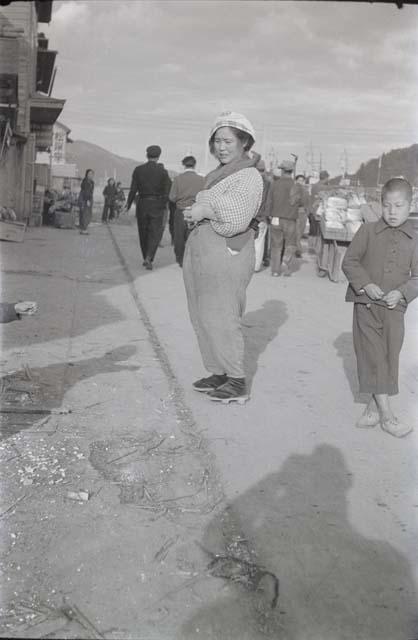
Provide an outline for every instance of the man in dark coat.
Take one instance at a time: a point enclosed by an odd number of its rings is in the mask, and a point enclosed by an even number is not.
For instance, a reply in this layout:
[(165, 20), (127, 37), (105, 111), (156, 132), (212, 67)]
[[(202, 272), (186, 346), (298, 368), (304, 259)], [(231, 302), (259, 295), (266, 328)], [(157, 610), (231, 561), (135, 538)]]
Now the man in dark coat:
[(144, 260), (143, 265), (150, 271), (153, 267), (154, 257), (163, 234), (164, 226), (164, 214), (166, 209), (171, 183), (168, 173), (162, 164), (158, 162), (161, 154), (161, 148), (157, 145), (152, 145), (146, 149), (147, 162), (135, 168), (132, 177), (131, 186), (127, 201), (126, 209), (128, 212), (137, 194), (136, 213), (140, 245)]

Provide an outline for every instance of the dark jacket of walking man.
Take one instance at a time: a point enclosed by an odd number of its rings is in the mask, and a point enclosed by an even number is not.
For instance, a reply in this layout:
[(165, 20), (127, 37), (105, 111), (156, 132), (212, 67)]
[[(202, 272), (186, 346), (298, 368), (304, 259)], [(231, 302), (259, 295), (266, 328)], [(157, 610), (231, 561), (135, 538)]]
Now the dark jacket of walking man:
[(296, 184), (293, 178), (294, 163), (290, 161), (283, 161), (279, 167), (283, 173), (278, 180), (273, 182), (269, 191), (266, 207), (271, 219), (271, 270), (273, 277), (282, 274), (287, 276), (291, 274), (290, 267), (297, 248), (296, 224), (299, 206), (302, 202), (302, 194), (300, 186)]
[(195, 170), (196, 164), (196, 159), (192, 156), (186, 156), (182, 161), (184, 168), (184, 172), (173, 179), (169, 195), (169, 200), (175, 207), (173, 224), (174, 248), (177, 263), (182, 267), (186, 241), (189, 233), (189, 229), (187, 224), (184, 219), (184, 210), (194, 204), (197, 193), (203, 190), (205, 181), (204, 177), (197, 174)]
[(162, 164), (158, 162), (161, 154), (161, 148), (157, 145), (151, 145), (146, 150), (147, 162), (135, 168), (133, 172), (131, 186), (127, 201), (126, 209), (128, 212), (137, 193), (136, 213), (140, 246), (144, 260), (143, 265), (150, 271), (153, 267), (153, 261), (164, 230), (164, 214), (166, 209), (171, 183), (168, 173)]

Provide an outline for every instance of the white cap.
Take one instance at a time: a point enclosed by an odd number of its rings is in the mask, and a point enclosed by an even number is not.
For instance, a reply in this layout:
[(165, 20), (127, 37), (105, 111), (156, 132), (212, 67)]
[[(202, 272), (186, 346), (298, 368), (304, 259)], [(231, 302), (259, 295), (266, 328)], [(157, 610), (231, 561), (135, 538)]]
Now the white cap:
[(216, 119), (214, 123), (210, 132), (209, 139), (220, 127), (233, 127), (244, 132), (250, 134), (255, 142), (255, 131), (250, 121), (243, 115), (239, 113), (230, 111), (225, 111), (220, 114)]

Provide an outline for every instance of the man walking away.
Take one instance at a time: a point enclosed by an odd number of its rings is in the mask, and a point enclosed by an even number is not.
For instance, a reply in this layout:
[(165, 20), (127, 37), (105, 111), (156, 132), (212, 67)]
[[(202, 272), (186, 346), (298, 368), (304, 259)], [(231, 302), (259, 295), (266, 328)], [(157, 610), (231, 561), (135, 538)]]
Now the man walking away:
[(126, 210), (128, 212), (137, 194), (136, 214), (140, 246), (144, 260), (143, 265), (147, 270), (152, 270), (154, 258), (164, 230), (164, 218), (171, 182), (167, 171), (162, 164), (158, 162), (161, 155), (161, 148), (157, 145), (151, 145), (146, 150), (147, 162), (135, 168), (132, 175), (131, 186), (127, 201)]
[(268, 220), (267, 215), (268, 215), (266, 207), (270, 183), (265, 171), (265, 162), (260, 158), (256, 166), (262, 177), (263, 181), (263, 193), (262, 202), (256, 217), (259, 223), (258, 228), (258, 234), (255, 240), (255, 272), (260, 271), (263, 260), (263, 257), (265, 253), (265, 246), (268, 241), (267, 235), (268, 233)]
[(187, 224), (184, 219), (184, 210), (194, 204), (197, 193), (204, 188), (205, 178), (197, 174), (195, 170), (196, 166), (196, 159), (192, 156), (187, 156), (181, 161), (184, 168), (184, 172), (178, 176), (174, 177), (169, 195), (169, 200), (175, 207), (173, 222), (174, 250), (177, 262), (182, 268), (185, 245), (189, 231)]
[[(302, 202), (302, 195), (292, 176), (295, 164), (291, 161), (283, 161), (279, 167), (282, 173), (281, 177), (272, 183), (269, 192), (267, 206), (267, 210), (271, 219), (271, 270), (272, 276), (279, 276), (281, 272), (286, 276), (291, 276), (290, 266), (296, 251), (296, 223), (298, 216), (298, 209)], [(283, 255), (283, 267), (282, 262)]]
[(295, 177), (296, 184), (300, 186), (302, 201), (298, 209), (298, 216), (296, 226), (296, 257), (302, 257), (303, 250), (302, 247), (302, 239), (305, 229), (309, 211), (309, 194), (305, 182), (305, 176), (301, 174)]

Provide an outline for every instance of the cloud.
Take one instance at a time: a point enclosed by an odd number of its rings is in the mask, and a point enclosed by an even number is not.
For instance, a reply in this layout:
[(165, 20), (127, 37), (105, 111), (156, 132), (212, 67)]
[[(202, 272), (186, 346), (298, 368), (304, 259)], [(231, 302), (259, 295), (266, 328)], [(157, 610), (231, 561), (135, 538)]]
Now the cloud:
[[(264, 2), (224, 0), (163, 0), (93, 0), (86, 2), (56, 0), (50, 30), (50, 46), (59, 50), (55, 94), (68, 98), (63, 118), (74, 131), (90, 131), (89, 139), (122, 155), (135, 156), (133, 146), (158, 139), (165, 142), (165, 158), (177, 164), (177, 154), (182, 152), (184, 139), (200, 148), (215, 114), (227, 106), (247, 114), (260, 132), (266, 126), (271, 140), (279, 140), (280, 144), (304, 147), (312, 138), (338, 169), (339, 146), (353, 144), (364, 156), (377, 155), (383, 145), (396, 146), (399, 140), (414, 142), (418, 136), (418, 63), (418, 24), (414, 19), (416, 9), (407, 6), (401, 11), (391, 5), (333, 2)], [(110, 135), (105, 138), (106, 126)]]
[(88, 3), (78, 2), (74, 0), (68, 0), (62, 3), (54, 12), (52, 17), (54, 25), (54, 27), (61, 28), (72, 28), (73, 23), (81, 24), (82, 25), (87, 18), (89, 11)]

